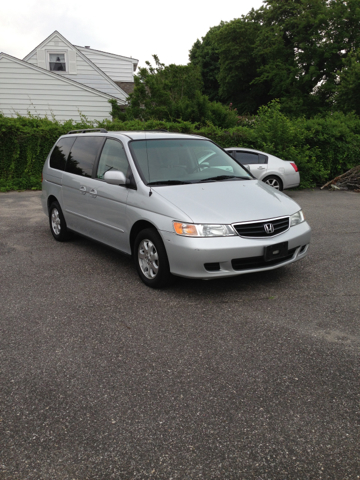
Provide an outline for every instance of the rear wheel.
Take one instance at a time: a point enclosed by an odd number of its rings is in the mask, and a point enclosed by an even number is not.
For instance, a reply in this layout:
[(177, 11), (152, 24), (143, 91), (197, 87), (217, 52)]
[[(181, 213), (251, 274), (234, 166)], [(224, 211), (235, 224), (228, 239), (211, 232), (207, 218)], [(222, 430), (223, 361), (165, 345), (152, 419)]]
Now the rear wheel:
[(283, 184), (280, 178), (276, 176), (269, 176), (265, 178), (264, 177), (263, 182), (280, 191), (284, 190), (283, 189)]
[(57, 241), (63, 241), (67, 240), (68, 236), (68, 232), (65, 220), (60, 205), (55, 201), (49, 206), (49, 215), (50, 229), (53, 236)]
[(161, 288), (169, 285), (174, 282), (174, 278), (170, 272), (169, 264), (165, 248), (162, 241), (161, 237), (155, 229), (149, 228), (144, 230), (143, 230), (137, 235), (134, 246), (134, 259), (137, 271), (140, 277), (145, 284), (152, 288)]

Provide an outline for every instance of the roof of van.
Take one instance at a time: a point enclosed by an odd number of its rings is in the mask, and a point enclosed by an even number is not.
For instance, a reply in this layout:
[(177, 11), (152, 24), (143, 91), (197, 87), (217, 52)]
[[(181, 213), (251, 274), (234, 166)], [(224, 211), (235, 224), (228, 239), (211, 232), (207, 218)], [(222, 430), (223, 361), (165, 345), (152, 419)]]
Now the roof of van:
[(174, 132), (169, 132), (160, 130), (138, 131), (108, 131), (104, 129), (97, 128), (98, 129), (72, 130), (62, 136), (72, 135), (83, 136), (111, 136), (126, 137), (132, 140), (143, 140), (166, 139), (198, 139), (210, 140), (206, 137), (194, 134), (186, 134)]
[(201, 136), (193, 134), (192, 135), (188, 134), (178, 133), (174, 132), (158, 131), (109, 131), (108, 134), (112, 135), (117, 134), (126, 136), (134, 140), (159, 139), (179, 139), (183, 138), (194, 139), (206, 139), (206, 137)]

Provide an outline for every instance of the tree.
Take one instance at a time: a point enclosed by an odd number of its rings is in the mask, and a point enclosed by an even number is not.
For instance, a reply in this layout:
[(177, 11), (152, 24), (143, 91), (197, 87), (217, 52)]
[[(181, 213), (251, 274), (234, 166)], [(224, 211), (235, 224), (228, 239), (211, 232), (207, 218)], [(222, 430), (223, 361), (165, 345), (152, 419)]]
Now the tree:
[(147, 67), (141, 68), (135, 78), (135, 86), (134, 91), (130, 96), (130, 106), (127, 113), (135, 118), (142, 118), (146, 120), (149, 118), (155, 118), (165, 120), (174, 120), (181, 117), (184, 109), (186, 110), (189, 100), (194, 100), (198, 97), (196, 92), (200, 92), (202, 88), (202, 82), (200, 72), (198, 68), (193, 66), (172, 65), (166, 66), (159, 61), (158, 57), (154, 55), (155, 66), (151, 66), (150, 62), (146, 62)]
[(220, 99), (219, 94), (219, 88), (218, 75), (220, 70), (219, 57), (216, 37), (216, 33), (221, 29), (225, 22), (221, 22), (218, 26), (212, 27), (202, 39), (200, 42), (199, 38), (194, 44), (189, 53), (190, 65), (199, 66), (203, 82), (203, 93), (208, 96), (209, 100), (213, 101), (217, 101)]
[(349, 54), (347, 58), (343, 60), (344, 66), (339, 76), (339, 79), (335, 97), (333, 99), (335, 105), (340, 111), (347, 112), (355, 111), (356, 114), (360, 116), (360, 56), (358, 52), (354, 52)]
[(358, 45), (360, 38), (359, 22), (360, 12), (358, 0), (270, 0), (266, 0), (265, 7), (262, 7), (262, 27), (256, 42), (255, 54), (264, 60), (263, 64), (258, 70), (258, 76), (254, 83), (261, 84), (265, 81), (270, 82), (270, 96), (281, 98), (283, 108), (287, 113), (313, 115), (329, 109), (331, 97), (335, 95), (337, 87), (337, 78), (343, 67), (343, 59), (347, 57), (350, 51)]
[[(259, 107), (279, 97), (284, 113), (295, 116), (302, 115), (311, 116), (324, 112), (341, 105), (336, 100), (340, 86), (339, 78), (349, 78), (342, 76), (343, 69), (349, 69), (346, 59), (360, 47), (360, 0), (266, 0), (263, 6), (257, 10), (252, 10), (245, 16), (212, 28), (202, 40), (195, 43), (190, 53), (191, 64), (199, 66), (204, 84), (213, 95), (217, 93), (221, 101), (236, 106), (240, 113), (255, 113)], [(350, 68), (354, 72), (355, 64)]]
[(147, 67), (140, 69), (139, 73), (135, 78), (135, 85), (134, 92), (129, 96), (130, 104), (126, 112), (127, 118), (135, 118), (145, 120), (154, 119), (158, 120), (171, 121), (183, 120), (203, 124), (210, 122), (218, 126), (228, 128), (237, 124), (238, 119), (236, 111), (227, 108), (216, 102), (210, 102), (207, 96), (202, 94), (202, 80), (199, 67), (190, 64), (186, 66), (173, 64), (166, 66), (159, 61), (158, 57), (154, 55), (155, 66), (151, 66), (150, 62), (146, 62)]
[(253, 10), (247, 15), (223, 25), (216, 35), (220, 69), (218, 79), (220, 86), (219, 91), (221, 100), (225, 103), (231, 103), (238, 108), (239, 113), (244, 114), (252, 114), (256, 112), (260, 106), (268, 103), (272, 98), (269, 94), (269, 86), (266, 80), (261, 83), (253, 83), (258, 75), (258, 71), (261, 66), (261, 61), (255, 54), (255, 43), (262, 27), (260, 22), (259, 11)]

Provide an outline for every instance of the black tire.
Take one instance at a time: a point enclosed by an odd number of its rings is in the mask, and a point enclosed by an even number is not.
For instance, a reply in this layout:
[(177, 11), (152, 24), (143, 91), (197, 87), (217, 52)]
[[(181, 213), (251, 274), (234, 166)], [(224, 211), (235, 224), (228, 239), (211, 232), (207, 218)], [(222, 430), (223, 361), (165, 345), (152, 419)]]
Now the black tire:
[(269, 176), (263, 179), (264, 184), (265, 183), (280, 191), (284, 190), (283, 189), (283, 184), (280, 178), (276, 176)]
[(66, 223), (60, 206), (57, 201), (51, 203), (49, 210), (49, 217), (50, 229), (53, 236), (56, 240), (62, 242), (68, 239), (69, 235)]
[(161, 238), (158, 232), (155, 229), (150, 228), (140, 231), (135, 240), (133, 253), (136, 269), (142, 281), (148, 286), (152, 288), (162, 288), (170, 285), (174, 282), (174, 278), (170, 271), (167, 254)]

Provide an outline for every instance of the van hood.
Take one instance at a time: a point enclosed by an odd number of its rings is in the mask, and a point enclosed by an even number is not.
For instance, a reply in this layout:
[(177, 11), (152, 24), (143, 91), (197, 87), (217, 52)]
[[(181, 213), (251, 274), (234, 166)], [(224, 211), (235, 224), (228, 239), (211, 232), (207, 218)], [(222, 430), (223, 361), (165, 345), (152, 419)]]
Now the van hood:
[[(184, 185), (152, 187), (152, 190), (182, 211), (196, 223), (208, 223), (229, 224), (239, 222), (260, 220), (271, 218), (291, 215), (301, 209), (299, 205), (287, 196), (258, 180), (244, 180), (242, 181), (226, 181)], [(187, 219), (178, 218), (179, 221), (187, 221)]]

